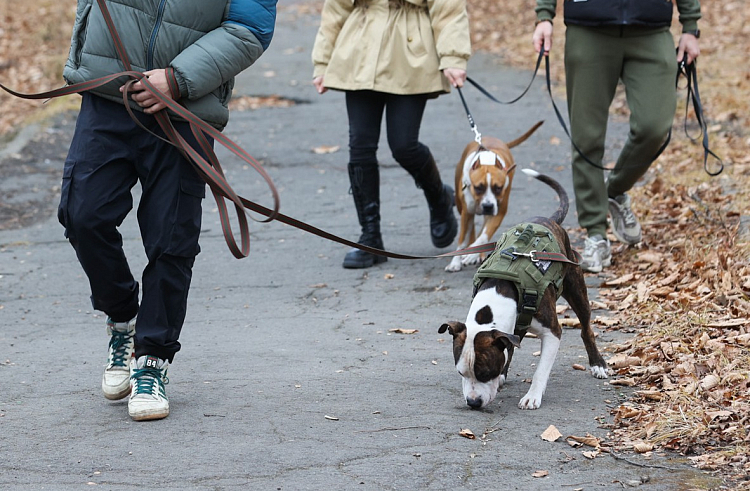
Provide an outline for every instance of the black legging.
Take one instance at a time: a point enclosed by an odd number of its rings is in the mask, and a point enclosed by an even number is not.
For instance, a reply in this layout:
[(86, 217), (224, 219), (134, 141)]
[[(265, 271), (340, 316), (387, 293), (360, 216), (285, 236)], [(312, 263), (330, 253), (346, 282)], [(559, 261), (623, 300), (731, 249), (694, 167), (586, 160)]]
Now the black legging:
[(418, 141), (421, 122), (428, 97), (424, 94), (412, 95), (398, 95), (367, 90), (346, 92), (346, 102), (349, 121), (349, 137), (350, 163), (361, 165), (377, 165), (377, 152), (384, 109), (386, 114), (387, 139), (393, 158), (407, 171), (419, 171), (431, 158), (429, 148)]

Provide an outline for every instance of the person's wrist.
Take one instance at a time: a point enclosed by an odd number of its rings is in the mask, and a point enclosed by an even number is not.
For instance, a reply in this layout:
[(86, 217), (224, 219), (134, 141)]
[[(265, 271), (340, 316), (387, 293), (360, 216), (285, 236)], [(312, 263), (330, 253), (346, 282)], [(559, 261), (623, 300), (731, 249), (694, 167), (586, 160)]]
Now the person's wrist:
[(548, 19), (544, 18), (546, 19), (540, 19), (535, 22), (535, 26), (537, 26), (542, 23), (547, 22), (553, 25), (553, 23), (552, 19)]
[(692, 30), (685, 30), (681, 33), (684, 34), (688, 34), (692, 35), (697, 38), (696, 39), (700, 38), (700, 31), (699, 29), (696, 29)]

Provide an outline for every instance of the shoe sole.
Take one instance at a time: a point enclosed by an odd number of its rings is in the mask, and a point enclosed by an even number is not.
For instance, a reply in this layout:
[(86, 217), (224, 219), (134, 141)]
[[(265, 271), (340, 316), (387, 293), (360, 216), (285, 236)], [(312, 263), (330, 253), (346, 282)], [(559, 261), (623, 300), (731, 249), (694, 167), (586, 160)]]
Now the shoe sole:
[(602, 261), (602, 263), (601, 267), (597, 269), (589, 268), (582, 266), (581, 267), (584, 271), (594, 273), (598, 273), (602, 272), (605, 267), (607, 267), (611, 266), (611, 256), (605, 260)]
[(143, 421), (163, 419), (169, 415), (169, 407), (165, 410), (159, 411), (153, 411), (137, 412), (133, 413), (129, 412), (130, 417), (135, 421)]
[(111, 400), (120, 400), (128, 396), (131, 392), (131, 388), (129, 382), (127, 388), (115, 393), (107, 393), (102, 387), (103, 394), (106, 399)]
[(619, 232), (617, 230), (615, 227), (612, 227), (612, 232), (619, 242), (624, 243), (628, 245), (633, 245), (637, 244), (642, 241), (642, 237), (639, 237), (635, 239), (629, 239), (627, 238)]
[(365, 269), (373, 266), (387, 261), (387, 257), (383, 256), (373, 255), (372, 254), (373, 258), (372, 262), (350, 261), (344, 260), (343, 265), (344, 269)]

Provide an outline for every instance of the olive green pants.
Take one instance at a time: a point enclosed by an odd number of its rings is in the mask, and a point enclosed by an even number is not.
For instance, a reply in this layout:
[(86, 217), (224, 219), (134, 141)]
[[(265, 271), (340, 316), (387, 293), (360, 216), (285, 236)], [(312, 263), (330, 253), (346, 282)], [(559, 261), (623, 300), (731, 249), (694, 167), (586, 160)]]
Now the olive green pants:
[(566, 32), (565, 63), (567, 96), (572, 139), (578, 147), (592, 162), (600, 164), (603, 158), (609, 109), (614, 97), (618, 81), (622, 80), (631, 114), (629, 122), (630, 131), (626, 142), (619, 155), (614, 169), (605, 183), (604, 171), (589, 164), (573, 148), (572, 163), (573, 180), (579, 224), (588, 231), (589, 236), (599, 234), (606, 237), (608, 199), (627, 192), (645, 174), (661, 146), (665, 141), (672, 124), (676, 108), (675, 80), (677, 71), (676, 52), (672, 36), (666, 28), (650, 29), (632, 26), (597, 28), (568, 26)]

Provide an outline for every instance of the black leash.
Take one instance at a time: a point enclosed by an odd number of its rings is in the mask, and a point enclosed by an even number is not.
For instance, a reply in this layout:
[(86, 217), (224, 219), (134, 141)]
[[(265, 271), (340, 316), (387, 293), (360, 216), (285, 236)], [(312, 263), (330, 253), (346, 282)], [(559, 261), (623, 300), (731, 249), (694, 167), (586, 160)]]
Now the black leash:
[[(694, 143), (702, 136), (702, 144), (704, 151), (704, 159), (703, 164), (705, 172), (711, 176), (717, 176), (723, 171), (724, 167), (723, 160), (710, 150), (709, 145), (707, 126), (703, 111), (703, 107), (700, 98), (697, 75), (697, 70), (695, 61), (689, 64), (687, 62), (687, 56), (686, 54), (678, 66), (678, 80), (681, 73), (687, 79), (687, 90), (684, 125), (684, 131), (687, 137)], [(688, 132), (687, 126), (688, 110), (692, 99), (693, 107), (700, 129), (700, 133), (698, 137), (693, 138)], [(717, 160), (719, 167), (717, 172), (711, 172), (708, 168), (708, 156), (710, 155)]]
[[(704, 161), (703, 165), (705, 172), (711, 176), (718, 176), (723, 170), (724, 166), (722, 161), (709, 147), (707, 128), (699, 93), (697, 78), (697, 71), (695, 62), (687, 64), (687, 54), (678, 67), (675, 80), (675, 87), (679, 89), (679, 79), (682, 74), (687, 78), (686, 112), (684, 123), (685, 134), (691, 141), (695, 142), (702, 137), (702, 143), (704, 150)], [(515, 103), (527, 94), (540, 68), (542, 57), (545, 61), (546, 87), (554, 110), (558, 120), (576, 152), (590, 165), (596, 168), (609, 171), (614, 170), (596, 163), (586, 156), (574, 142), (564, 118), (556, 104), (551, 89), (551, 81), (549, 56), (544, 56), (544, 50), (540, 50), (530, 82), (520, 95), (509, 101), (502, 101), (498, 99), (473, 79), (466, 77), (468, 81), (484, 95), (494, 102), (507, 105)], [(694, 139), (687, 131), (688, 108), (692, 99), (694, 111), (702, 133)], [(481, 147), (481, 135), (471, 114), (461, 89), (457, 88), (460, 97), (472, 130), (475, 135), (475, 140)], [(652, 159), (653, 163), (667, 147), (671, 139), (672, 129), (671, 127), (665, 141)], [(709, 154), (719, 162), (719, 169), (715, 172), (709, 171), (707, 162)]]

